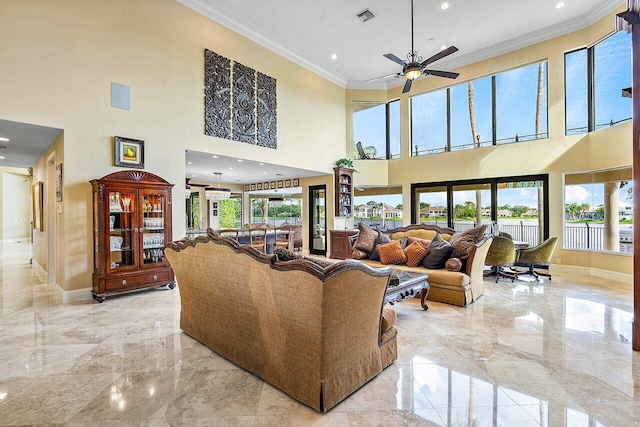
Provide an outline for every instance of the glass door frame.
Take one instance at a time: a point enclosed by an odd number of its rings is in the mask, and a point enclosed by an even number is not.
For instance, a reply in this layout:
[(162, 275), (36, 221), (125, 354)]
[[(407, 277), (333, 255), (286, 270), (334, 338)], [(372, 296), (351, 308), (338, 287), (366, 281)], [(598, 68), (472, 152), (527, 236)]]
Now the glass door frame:
[[(327, 192), (326, 185), (321, 185), (309, 186), (309, 202), (308, 206), (309, 210), (308, 220), (309, 238), (309, 253), (312, 254), (326, 256), (327, 250), (327, 220), (326, 216), (327, 212)], [(317, 191), (324, 191), (324, 196), (325, 216), (324, 220), (325, 230), (324, 249), (315, 249), (313, 244), (314, 240), (314, 221), (316, 220), (315, 215), (315, 204), (317, 197), (313, 194)]]

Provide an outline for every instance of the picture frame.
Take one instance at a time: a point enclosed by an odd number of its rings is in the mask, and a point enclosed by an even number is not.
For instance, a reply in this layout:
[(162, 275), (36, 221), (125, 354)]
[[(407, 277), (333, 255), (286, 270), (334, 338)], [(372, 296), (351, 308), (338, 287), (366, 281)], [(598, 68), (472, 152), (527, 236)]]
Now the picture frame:
[(246, 191), (250, 191), (250, 184), (245, 184), (244, 189)]
[(257, 183), (257, 190), (262, 190), (262, 183)]
[(284, 188), (284, 183), (281, 179), (280, 181), (277, 181), (277, 188), (279, 189)]
[(263, 184), (263, 188), (264, 190), (268, 190), (269, 188), (269, 182), (264, 182)]
[(299, 185), (299, 179), (295, 178), (297, 179), (293, 179), (293, 185), (294, 187), (298, 187)]
[(114, 136), (114, 166), (142, 169), (144, 168), (144, 141), (117, 136)]
[(251, 184), (251, 191), (255, 191), (256, 189), (256, 184)]
[(276, 189), (276, 183), (275, 181), (271, 181), (270, 184), (269, 189)]
[(40, 180), (34, 184), (32, 188), (33, 218), (33, 229), (40, 231), (43, 231), (43, 184)]
[(62, 202), (63, 198), (62, 193), (62, 185), (63, 181), (62, 172), (62, 163), (55, 165), (55, 186), (56, 202)]
[(289, 188), (293, 185), (291, 185), (291, 181), (292, 180), (289, 179), (285, 180), (285, 188)]

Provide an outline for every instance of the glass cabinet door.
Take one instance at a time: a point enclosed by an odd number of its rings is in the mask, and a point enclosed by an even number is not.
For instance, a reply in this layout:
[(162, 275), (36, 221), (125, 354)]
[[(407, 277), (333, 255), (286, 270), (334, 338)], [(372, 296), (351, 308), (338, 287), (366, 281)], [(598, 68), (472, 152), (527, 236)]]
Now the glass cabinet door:
[(111, 272), (121, 268), (132, 267), (136, 266), (135, 230), (136, 225), (135, 218), (135, 191), (108, 191), (109, 225), (109, 253), (110, 253), (108, 266)]
[(141, 205), (139, 209), (142, 213), (142, 222), (141, 226), (142, 240), (142, 266), (155, 264), (164, 262), (164, 253), (163, 248), (166, 242), (165, 235), (165, 215), (166, 197), (165, 193), (151, 190), (142, 190), (140, 199)]

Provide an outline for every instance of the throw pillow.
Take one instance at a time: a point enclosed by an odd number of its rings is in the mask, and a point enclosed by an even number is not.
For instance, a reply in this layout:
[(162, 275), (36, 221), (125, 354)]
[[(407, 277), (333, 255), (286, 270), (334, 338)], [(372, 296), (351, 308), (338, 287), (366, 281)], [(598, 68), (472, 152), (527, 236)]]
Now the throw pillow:
[(456, 272), (461, 270), (462, 268), (462, 261), (458, 258), (451, 258), (446, 261), (445, 266), (445, 267), (448, 271), (452, 271)]
[(464, 260), (468, 258), (475, 244), (482, 240), (486, 226), (484, 225), (459, 233), (454, 233), (449, 242), (453, 247), (452, 256)]
[(427, 255), (423, 259), (421, 263), (422, 266), (429, 269), (440, 269), (444, 268), (446, 261), (450, 256), (453, 249), (450, 243), (444, 240), (438, 232), (435, 236), (429, 246)]
[(372, 252), (375, 247), (375, 242), (378, 236), (378, 232), (368, 227), (363, 223), (361, 222), (358, 224), (359, 232), (357, 239), (354, 245), (354, 249), (360, 250), (369, 254)]
[(377, 246), (381, 244), (384, 244), (389, 243), (393, 240), (385, 234), (379, 231), (378, 230), (378, 235), (375, 242), (374, 249), (371, 253), (369, 257), (370, 260), (374, 260), (379, 261), (380, 259), (379, 253), (377, 250)]
[(384, 265), (393, 264), (399, 264), (404, 263), (408, 260), (402, 248), (401, 240), (397, 240), (390, 243), (379, 245), (377, 248), (380, 255), (380, 260)]
[(355, 249), (352, 252), (352, 258), (358, 260), (367, 259), (369, 256), (366, 252)]
[(428, 250), (420, 241), (415, 241), (408, 245), (404, 251), (407, 258), (406, 264), (410, 267), (417, 267), (425, 256), (427, 255)]

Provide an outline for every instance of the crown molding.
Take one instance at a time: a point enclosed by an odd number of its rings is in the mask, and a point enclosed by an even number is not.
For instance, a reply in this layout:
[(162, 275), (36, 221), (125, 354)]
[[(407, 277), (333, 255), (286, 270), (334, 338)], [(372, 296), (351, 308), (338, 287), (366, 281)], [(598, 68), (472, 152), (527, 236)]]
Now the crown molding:
[(259, 29), (244, 22), (240, 18), (223, 11), (209, 1), (203, 0), (176, 0), (181, 4), (220, 24), (258, 44), (325, 78), (330, 81), (342, 87), (346, 87), (347, 81), (346, 79), (318, 65), (312, 60), (281, 41), (274, 38)]
[[(355, 89), (387, 90), (404, 84), (391, 79), (386, 83), (372, 85), (361, 81), (348, 80), (344, 77), (333, 73), (298, 51), (257, 28), (248, 24), (235, 15), (230, 15), (207, 0), (177, 0), (178, 2), (212, 20), (272, 51), (344, 88)], [(622, 0), (602, 0), (599, 4), (582, 15), (573, 18), (484, 48), (474, 52), (466, 54), (457, 53), (454, 58), (449, 57), (442, 60), (439, 65), (453, 69), (468, 65), (516, 50), (547, 40), (586, 28), (625, 4)]]

